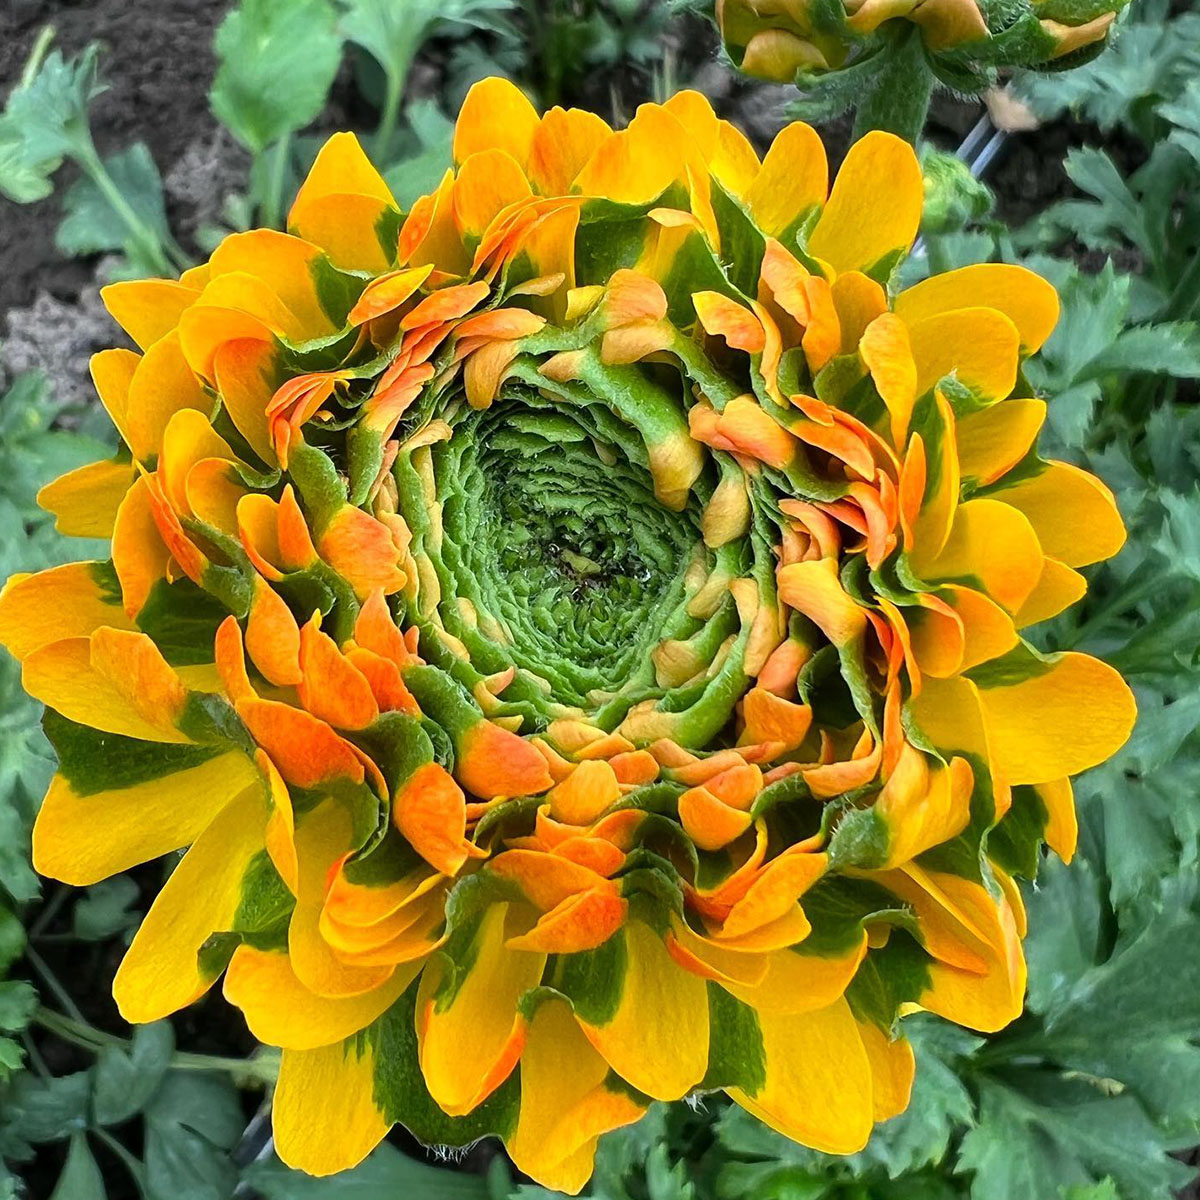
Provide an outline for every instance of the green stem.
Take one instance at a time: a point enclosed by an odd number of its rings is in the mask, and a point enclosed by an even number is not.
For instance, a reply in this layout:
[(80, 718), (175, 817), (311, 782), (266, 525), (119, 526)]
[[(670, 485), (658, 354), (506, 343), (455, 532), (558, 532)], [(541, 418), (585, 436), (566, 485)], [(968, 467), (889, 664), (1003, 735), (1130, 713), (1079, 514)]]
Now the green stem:
[(126, 1048), (128, 1044), (125, 1039), (98, 1029), (88, 1023), (85, 1019), (66, 1016), (42, 1005), (34, 1014), (33, 1022), (65, 1041), (94, 1053), (106, 1047)]
[(30, 927), (28, 935), (30, 940), (43, 939), (43, 932), (54, 919), (71, 893), (71, 888), (66, 885), (59, 885), (53, 896), (44, 906)]
[(262, 223), (268, 228), (278, 228), (282, 225), (283, 209), (283, 195), (292, 137), (290, 132), (284, 134), (267, 153), (270, 157), (266, 182), (266, 193), (263, 201), (261, 215)]
[(407, 63), (403, 71), (389, 69), (385, 71), (386, 85), (384, 98), (374, 142), (376, 156), (379, 161), (385, 160), (398, 125), (400, 111), (407, 74)]
[(1184, 321), (1189, 320), (1200, 304), (1200, 253), (1192, 256), (1188, 266), (1181, 275), (1170, 295), (1165, 315), (1169, 320)]
[(143, 1164), (136, 1159), (118, 1140), (101, 1127), (97, 1126), (89, 1131), (100, 1141), (118, 1158), (132, 1177), (140, 1195), (144, 1197), (148, 1197), (147, 1184)]
[[(175, 1051), (170, 1060), (170, 1068), (187, 1071), (221, 1071), (261, 1085), (273, 1083), (277, 1073), (277, 1064), (271, 1055), (260, 1055), (245, 1059), (222, 1056), (213, 1056), (181, 1051)], [(34, 1013), (33, 1023), (69, 1043), (94, 1053), (110, 1046), (125, 1050), (131, 1046), (127, 1039), (96, 1028), (82, 1018), (70, 1017), (43, 1006)]]
[(172, 265), (157, 234), (143, 222), (128, 202), (105, 167), (89, 135), (76, 148), (75, 158), (81, 168), (85, 172), (121, 219), (151, 263), (164, 275), (173, 275)]
[(18, 86), (16, 90), (23, 90), (31, 85), (39, 70), (51, 43), (56, 34), (56, 28), (51, 24), (46, 24), (39, 33), (22, 73)]
[(83, 1021), (82, 1014), (69, 994), (46, 963), (32, 946), (27, 945), (25, 949), (25, 958), (33, 968), (64, 1009), (75, 1019)]
[(866, 96), (857, 106), (854, 133), (855, 140), (876, 129), (894, 133), (915, 145), (925, 123), (934, 81), (925, 53), (919, 29), (910, 26), (902, 30), (892, 45), (879, 53), (884, 56), (884, 64), (877, 73)]

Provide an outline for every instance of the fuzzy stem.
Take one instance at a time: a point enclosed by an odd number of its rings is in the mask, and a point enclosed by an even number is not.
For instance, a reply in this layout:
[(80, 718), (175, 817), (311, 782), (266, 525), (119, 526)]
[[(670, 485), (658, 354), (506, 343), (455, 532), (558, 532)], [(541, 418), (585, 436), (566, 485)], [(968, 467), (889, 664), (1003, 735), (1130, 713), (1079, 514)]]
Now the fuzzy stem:
[(894, 133), (915, 145), (925, 123), (934, 81), (924, 50), (920, 30), (910, 26), (902, 31), (891, 47), (883, 52), (886, 56), (884, 64), (876, 75), (867, 94), (857, 107), (854, 131), (855, 140), (876, 129)]

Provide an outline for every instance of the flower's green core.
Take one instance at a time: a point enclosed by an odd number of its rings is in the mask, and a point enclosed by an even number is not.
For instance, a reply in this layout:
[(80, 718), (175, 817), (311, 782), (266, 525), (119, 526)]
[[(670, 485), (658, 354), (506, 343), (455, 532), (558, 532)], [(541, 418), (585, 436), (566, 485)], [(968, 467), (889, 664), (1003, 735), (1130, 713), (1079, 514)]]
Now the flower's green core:
[[(513, 665), (540, 683), (534, 690), (546, 702), (594, 711), (620, 689), (649, 695), (655, 680), (650, 651), (691, 622), (683, 611), (687, 567), (702, 550), (699, 500), (693, 495), (683, 512), (670, 512), (657, 501), (641, 438), (603, 406), (575, 406), (547, 399), (522, 385), (508, 386), (493, 408), (479, 414), (464, 406), (443, 414), (454, 433), (431, 448), (430, 459), (442, 521), (442, 536), (421, 540), (437, 572), (441, 593), (438, 614), (444, 626), (466, 643), (474, 666), (485, 674)], [(425, 519), (403, 500), (417, 494), (414, 478), (401, 488), (403, 517), (419, 531)], [(402, 460), (397, 469), (401, 480), (414, 466)]]
[(435, 448), (434, 461), (446, 532), (459, 591), (498, 619), (512, 637), (512, 656), (517, 665), (549, 679), (556, 697), (569, 704), (586, 704), (589, 691), (619, 688), (657, 640), (663, 616), (680, 603), (684, 567), (700, 536), (695, 503), (678, 515), (657, 504), (649, 472), (624, 457), (620, 446), (607, 441), (588, 411), (550, 410), (547, 403), (530, 397), (479, 416), (468, 415), (456, 427), (454, 439)]

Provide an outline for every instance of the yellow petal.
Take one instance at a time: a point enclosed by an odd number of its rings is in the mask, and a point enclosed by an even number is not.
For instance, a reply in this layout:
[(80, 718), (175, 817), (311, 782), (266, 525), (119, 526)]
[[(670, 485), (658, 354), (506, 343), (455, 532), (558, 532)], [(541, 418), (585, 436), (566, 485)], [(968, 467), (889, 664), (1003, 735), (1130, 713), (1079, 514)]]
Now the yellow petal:
[(523, 169), (528, 162), (539, 119), (537, 112), (521, 90), (509, 80), (492, 76), (473, 84), (464, 100), (456, 123), (453, 144), (454, 163), (464, 163), (470, 155), (484, 150), (497, 149), (508, 152)]
[(117, 282), (103, 287), (100, 292), (101, 299), (109, 313), (141, 349), (146, 350), (157, 340), (176, 327), (183, 311), (193, 303), (199, 294), (199, 289), (186, 283), (163, 279), (146, 279)]
[(830, 558), (789, 564), (777, 572), (779, 599), (812, 619), (835, 646), (844, 646), (862, 635), (867, 623), (866, 611), (846, 592), (838, 577), (836, 562)]
[(1083, 575), (1055, 559), (1046, 556), (1037, 584), (1016, 613), (1014, 619), (1017, 628), (1024, 628), (1055, 616), (1080, 600), (1087, 592), (1087, 581)]
[(859, 943), (843, 954), (828, 957), (790, 948), (772, 951), (766, 955), (767, 972), (759, 983), (752, 985), (730, 982), (722, 983), (726, 990), (760, 1013), (797, 1014), (827, 1007), (839, 999), (852, 980), (867, 953), (867, 942), (865, 932)]
[(911, 20), (922, 28), (927, 47), (934, 52), (967, 42), (989, 38), (990, 31), (976, 0), (923, 0), (912, 14)]
[(97, 393), (110, 417), (125, 443), (131, 445), (127, 427), (128, 396), (131, 382), (142, 356), (124, 348), (113, 348), (100, 351), (92, 356), (89, 362), (89, 371)]
[(473, 943), (473, 959), (463, 968), (465, 976), (444, 1008), (436, 999), (439, 972), (432, 969), (423, 974), (417, 1000), (417, 1016), (422, 1074), (432, 1097), (445, 1112), (456, 1117), (470, 1112), (504, 1081), (515, 1065), (524, 1035), (524, 1022), (516, 1008), (523, 994), (539, 984), (547, 955), (510, 949), (506, 942), (529, 927), (522, 913), (505, 903), (492, 904), (483, 915)]
[(276, 1152), (285, 1164), (310, 1175), (327, 1176), (357, 1166), (382, 1140), (392, 1125), (377, 1108), (374, 1099), (375, 1050), (367, 1040), (357, 1039), (312, 1050), (284, 1050), (273, 1100), (272, 1119)]
[(320, 998), (303, 985), (292, 970), (287, 953), (261, 951), (245, 943), (237, 948), (226, 972), (223, 988), (224, 998), (241, 1009), (251, 1033), (261, 1042), (288, 1050), (311, 1050), (337, 1043), (365, 1028), (390, 1008), (420, 971), (422, 961), (405, 964), (383, 986), (355, 997)]
[(38, 872), (75, 886), (86, 886), (195, 842), (231, 800), (259, 784), (259, 777), (249, 760), (240, 752), (225, 753), (195, 766), (124, 787), (80, 794), (61, 773), (53, 778), (33, 830), (33, 859)]
[(297, 820), (295, 839), (298, 866), (296, 904), (288, 929), (290, 964), (302, 985), (319, 996), (333, 998), (361, 996), (385, 984), (395, 969), (392, 964), (369, 966), (350, 965), (340, 960), (320, 931), (320, 915), (325, 899), (331, 867), (352, 850), (354, 843), (351, 814), (339, 801), (330, 798)]
[(624, 931), (627, 959), (618, 1009), (607, 1023), (595, 1025), (579, 1019), (587, 1037), (616, 1073), (644, 1094), (659, 1100), (674, 1100), (686, 1094), (702, 1079), (707, 1068), (709, 1035), (706, 982), (677, 966), (658, 935), (641, 921), (630, 921)]
[(993, 762), (1010, 784), (1045, 783), (1081, 772), (1102, 762), (1115, 753), (1128, 738), (1136, 718), (1136, 707), (1132, 693), (1117, 671), (1101, 661), (1086, 655), (1072, 652), (1056, 656), (1048, 669), (1018, 683), (999, 687), (980, 685), (979, 694)]
[(1115, 20), (1117, 14), (1115, 10), (1103, 13), (1089, 21), (1078, 25), (1070, 25), (1047, 19), (1043, 19), (1039, 22), (1045, 32), (1056, 40), (1057, 44), (1051, 58), (1055, 59), (1102, 40), (1106, 37), (1109, 29)]
[(1051, 462), (1039, 473), (1007, 487), (1004, 482), (987, 493), (1023, 512), (1033, 526), (1045, 553), (1071, 567), (1083, 566), (1112, 557), (1124, 544), (1126, 533), (1112, 493), (1098, 478), (1072, 465), (1061, 462)]
[(214, 980), (201, 971), (197, 954), (213, 932), (230, 929), (242, 898), (242, 880), (252, 857), (261, 850), (267, 807), (261, 780), (228, 803), (192, 846), (160, 891), (123, 959), (113, 983), (113, 994), (123, 1017), (134, 1024), (160, 1019), (198, 999)]
[(22, 660), (43, 646), (66, 638), (86, 637), (102, 625), (128, 630), (134, 628), (121, 609), (119, 596), (111, 593), (104, 579), (106, 564), (81, 562), (67, 564), (34, 574), (11, 575), (0, 594), (0, 643), (17, 659)]
[(1039, 350), (1053, 330), (1059, 316), (1059, 303), (1056, 291), (1051, 284), (1026, 268), (1007, 264), (978, 264), (936, 275), (900, 293), (895, 299), (895, 313), (911, 325), (936, 315), (964, 308), (983, 307), (996, 309), (1009, 318), (1018, 330), (1021, 352), (1027, 355)]
[(851, 1154), (863, 1148), (873, 1127), (873, 1094), (870, 1062), (847, 1002), (841, 998), (828, 1007), (803, 1014), (758, 1013), (765, 1060), (765, 1081), (753, 1093), (741, 1088), (730, 1089), (729, 1094), (739, 1104), (786, 1137), (826, 1153)]
[(719, 124), (717, 147), (709, 165), (713, 177), (733, 195), (746, 202), (751, 188), (761, 169), (761, 165), (752, 144), (737, 128), (727, 121), (721, 120)]
[(1016, 383), (1019, 353), (1019, 338), (1017, 327), (1008, 317), (994, 309), (975, 307), (935, 315), (917, 322), (910, 327), (912, 351), (918, 372), (917, 393), (922, 396), (945, 376), (952, 375), (984, 400), (1002, 400), (1011, 393)]
[(818, 134), (807, 124), (795, 122), (786, 126), (777, 134), (745, 196), (745, 202), (761, 232), (774, 238), (789, 228), (802, 213), (814, 206), (823, 204), (828, 194), (828, 166), (824, 147)]
[(612, 130), (602, 118), (586, 110), (554, 107), (543, 116), (533, 136), (529, 155), (528, 172), (529, 181), (540, 194), (550, 196), (567, 194), (574, 179), (601, 142), (611, 135)]
[(852, 271), (840, 274), (833, 282), (831, 292), (841, 331), (841, 354), (849, 354), (855, 351), (866, 329), (874, 320), (888, 309), (887, 297), (882, 287), (874, 280), (860, 272)]
[(1045, 420), (1046, 403), (1037, 399), (1011, 399), (968, 414), (958, 421), (957, 438), (961, 478), (965, 481), (974, 481), (974, 486), (983, 486), (994, 482), (1014, 467), (1030, 450)]
[(146, 461), (160, 452), (165, 429), (172, 416), (182, 410), (196, 410), (207, 418), (213, 408), (213, 400), (204, 390), (183, 355), (178, 330), (172, 330), (156, 342), (141, 359), (129, 384), (126, 418), (127, 436), (133, 455), (141, 461)]
[(686, 175), (687, 136), (680, 122), (661, 106), (647, 104), (641, 107), (627, 128), (613, 134), (600, 144), (582, 169), (572, 188), (586, 196), (606, 197), (619, 203), (644, 204), (658, 198), (666, 188)]
[(831, 264), (836, 271), (867, 270), (895, 251), (909, 249), (917, 233), (923, 200), (923, 181), (916, 156), (910, 144), (891, 134), (872, 130), (851, 147), (837, 176), (827, 204), (808, 242), (809, 252)]
[(858, 1027), (871, 1068), (873, 1091), (873, 1117), (876, 1122), (885, 1121), (905, 1110), (909, 1102), (915, 1071), (915, 1060), (910, 1043), (903, 1037), (889, 1038), (885, 1032), (870, 1022), (860, 1022)]
[(521, 1103), (516, 1131), (506, 1145), (517, 1167), (546, 1187), (576, 1195), (591, 1176), (597, 1136), (639, 1119), (646, 1109), (623, 1091), (605, 1087), (608, 1064), (591, 1046), (578, 1027), (568, 1005), (557, 999), (540, 1004), (531, 1022), (521, 1060)]
[[(377, 230), (379, 221), (390, 212), (398, 212), (396, 202), (382, 177), (370, 162), (355, 136), (350, 133), (337, 133), (321, 149), (288, 215), (287, 227), (290, 233), (322, 249), (336, 266), (349, 270), (383, 271), (390, 265), (395, 253), (395, 247), (382, 247)], [(297, 336), (302, 341), (306, 333), (302, 328)]]
[[(1022, 1010), (1027, 975), (1016, 917), (1002, 889), (999, 898), (979, 883), (947, 873), (927, 871), (911, 864), (903, 870), (882, 875), (878, 880), (912, 906), (916, 914), (920, 937), (935, 960), (929, 967), (929, 985), (920, 998), (919, 1005), (947, 1019), (984, 1032), (994, 1032), (1015, 1020)], [(975, 961), (969, 968), (951, 964), (941, 956), (948, 950), (958, 953), (965, 949)]]
[(692, 89), (684, 89), (675, 93), (664, 102), (662, 107), (672, 114), (681, 124), (694, 145), (707, 163), (717, 151), (720, 135), (719, 121), (708, 99), (701, 93)]
[(270, 467), (278, 464), (266, 411), (278, 384), (275, 348), (271, 342), (248, 338), (226, 341), (217, 351), (213, 365), (216, 386), (224, 409), (236, 427), (262, 461)]
[(958, 506), (947, 542), (938, 558), (921, 572), (929, 580), (952, 580), (979, 587), (1011, 613), (1015, 613), (1034, 589), (1042, 572), (1043, 556), (1037, 536), (1031, 524), (1017, 509), (993, 499), (981, 498), (967, 501)]
[(88, 637), (73, 637), (46, 645), (29, 655), (24, 662), (22, 680), (25, 691), (69, 719), (111, 733), (160, 742), (187, 742), (191, 739), (179, 731), (176, 724), (186, 698), (184, 686), (153, 643), (145, 634), (103, 627)]
[(962, 622), (964, 638), (963, 658), (959, 668), (962, 672), (1006, 653), (1016, 645), (1018, 638), (1014, 621), (1002, 608), (980, 591), (952, 584), (940, 590)]
[(890, 431), (893, 446), (900, 450), (904, 446), (914, 404), (918, 394), (918, 376), (907, 328), (894, 314), (885, 312), (871, 321), (863, 332), (858, 348), (860, 356), (871, 375), (890, 417)]
[(478, 242), (494, 218), (507, 206), (532, 195), (530, 185), (521, 167), (511, 154), (499, 149), (479, 150), (466, 159), (459, 168), (452, 193), (454, 217), (460, 235)]
[(382, 176), (371, 163), (354, 133), (343, 132), (332, 135), (319, 151), (311, 169), (297, 195), (289, 219), (289, 226), (298, 212), (302, 213), (307, 205), (324, 197), (352, 195), (367, 197), (387, 206), (396, 207), (392, 194)]
[(117, 511), (112, 534), (112, 551), (114, 567), (120, 583), (126, 613), (134, 617), (145, 604), (154, 584), (165, 577), (170, 555), (163, 541), (154, 518), (147, 477), (138, 477), (123, 499)]
[[(301, 324), (308, 338), (315, 338), (334, 331), (333, 323), (321, 305), (313, 274), (322, 253), (318, 246), (277, 230), (257, 229), (228, 235), (212, 254), (209, 265), (214, 276), (230, 272), (244, 272), (266, 281)], [(374, 197), (390, 203), (390, 192), (375, 190)]]
[(54, 515), (56, 531), (66, 536), (108, 538), (112, 537), (117, 512), (122, 501), (135, 480), (133, 462), (116, 459), (108, 459), (86, 465), (69, 472), (43, 487), (37, 494), (37, 504)]
[(1071, 783), (1068, 777), (1037, 785), (1035, 790), (1047, 811), (1047, 821), (1044, 832), (1045, 842), (1065, 863), (1069, 863), (1074, 855), (1078, 838), (1078, 822)]

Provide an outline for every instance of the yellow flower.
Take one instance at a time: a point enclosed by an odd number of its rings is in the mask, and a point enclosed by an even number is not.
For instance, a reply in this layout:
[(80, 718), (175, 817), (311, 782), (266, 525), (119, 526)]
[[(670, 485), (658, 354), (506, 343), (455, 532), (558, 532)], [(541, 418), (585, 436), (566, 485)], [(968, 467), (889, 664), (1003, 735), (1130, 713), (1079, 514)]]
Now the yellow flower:
[(352, 135), (335, 135), (320, 153), (283, 232), (236, 233), (182, 280), (115, 283), (103, 299), (142, 351), (104, 350), (92, 363), (97, 389), (122, 438), (119, 455), (54, 482), (41, 497), (64, 533), (112, 537), (112, 558), (10, 579), (0, 601), (0, 634), (45, 712), (60, 764), (34, 831), (37, 868), (77, 886), (188, 846), (132, 942), (113, 987), (128, 1020), (155, 1020), (198, 998), (219, 978), (258, 1039), (283, 1049), (273, 1114), (279, 1154), (314, 1175), (353, 1166), (399, 1121), (426, 1143), (462, 1145), (495, 1133), (524, 1172), (568, 1192), (586, 1184), (598, 1135), (637, 1119), (650, 1102), (720, 1089), (790, 1138), (845, 1154), (906, 1103), (914, 1065), (898, 1019), (916, 1007), (989, 1031), (1021, 1012), (1024, 914), (1012, 877), (1045, 840), (1067, 858), (1076, 838), (1069, 776), (1105, 760), (1129, 735), (1134, 702), (1114, 670), (1082, 654), (1041, 655), (1019, 633), (1081, 597), (1081, 567), (1114, 554), (1125, 536), (1110, 494), (1089, 474), (1036, 452), (1046, 403), (1026, 393), (1020, 368), (1058, 319), (1054, 289), (1019, 266), (970, 266), (893, 295), (888, 286), (919, 225), (923, 181), (909, 145), (879, 132), (854, 145), (831, 191), (822, 143), (807, 125), (787, 127), (763, 159), (694, 92), (643, 108), (619, 133), (583, 111), (536, 113), (511, 83), (489, 79), (466, 98), (446, 179), (403, 217)]

